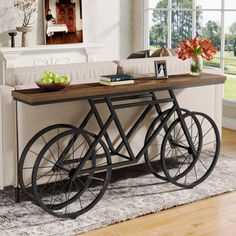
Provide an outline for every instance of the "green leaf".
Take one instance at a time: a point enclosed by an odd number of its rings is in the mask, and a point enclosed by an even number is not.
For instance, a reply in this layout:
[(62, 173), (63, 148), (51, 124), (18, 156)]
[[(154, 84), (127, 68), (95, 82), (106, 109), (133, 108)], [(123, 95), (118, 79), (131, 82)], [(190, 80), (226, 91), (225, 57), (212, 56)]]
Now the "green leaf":
[(202, 50), (200, 46), (197, 50), (197, 54), (200, 55), (202, 54)]

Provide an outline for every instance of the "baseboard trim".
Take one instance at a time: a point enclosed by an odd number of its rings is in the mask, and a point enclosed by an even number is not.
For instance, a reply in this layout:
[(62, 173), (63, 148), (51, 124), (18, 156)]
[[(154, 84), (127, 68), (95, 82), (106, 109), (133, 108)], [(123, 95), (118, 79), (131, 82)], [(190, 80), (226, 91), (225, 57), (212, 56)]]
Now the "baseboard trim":
[(236, 130), (236, 119), (229, 118), (227, 117), (223, 117), (222, 120), (222, 125), (224, 128), (233, 129), (231, 130)]

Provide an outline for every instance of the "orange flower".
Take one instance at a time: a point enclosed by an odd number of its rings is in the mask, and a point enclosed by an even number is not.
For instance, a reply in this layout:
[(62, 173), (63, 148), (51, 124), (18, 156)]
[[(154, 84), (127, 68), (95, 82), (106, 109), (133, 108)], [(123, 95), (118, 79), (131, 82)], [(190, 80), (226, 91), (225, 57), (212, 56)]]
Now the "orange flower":
[(200, 57), (202, 57), (206, 59), (207, 60), (212, 60), (217, 51), (216, 47), (213, 46), (211, 40), (205, 39), (199, 39), (196, 37), (190, 40), (184, 39), (179, 46), (178, 44), (176, 48), (176, 53), (178, 54), (178, 58), (184, 60), (185, 60), (188, 58), (192, 58), (195, 60), (199, 60)]
[(200, 39), (199, 42), (200, 45), (202, 49), (202, 57), (209, 61), (212, 60), (217, 51), (217, 48), (213, 46), (211, 40), (204, 39)]

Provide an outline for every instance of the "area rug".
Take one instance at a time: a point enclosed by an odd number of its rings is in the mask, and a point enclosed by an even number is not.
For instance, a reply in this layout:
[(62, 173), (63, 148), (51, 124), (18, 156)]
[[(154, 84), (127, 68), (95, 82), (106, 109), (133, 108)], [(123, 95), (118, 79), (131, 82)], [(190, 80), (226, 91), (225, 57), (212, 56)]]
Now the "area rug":
[(236, 182), (235, 178), (236, 168), (236, 158), (222, 155), (221, 156), (213, 172), (208, 179), (198, 186), (192, 189), (184, 190), (173, 185), (159, 180), (152, 175), (148, 173), (146, 166), (142, 165), (114, 171), (111, 183), (106, 193), (100, 202), (88, 212), (80, 216), (76, 220), (59, 219), (47, 214), (40, 208), (27, 201), (16, 204), (12, 195), (12, 189), (7, 189), (0, 192), (0, 235), (31, 235), (29, 236), (38, 235), (42, 236), (45, 235), (73, 235), (89, 231), (152, 213), (157, 212), (176, 206), (207, 198), (227, 192), (236, 190)]

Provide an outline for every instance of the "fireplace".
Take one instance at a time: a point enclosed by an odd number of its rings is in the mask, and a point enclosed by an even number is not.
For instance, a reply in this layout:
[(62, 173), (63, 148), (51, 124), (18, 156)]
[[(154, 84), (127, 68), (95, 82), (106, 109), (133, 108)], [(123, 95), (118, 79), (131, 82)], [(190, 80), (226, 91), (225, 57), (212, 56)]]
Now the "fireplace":
[(0, 48), (0, 61), (1, 65), (0, 72), (0, 84), (5, 84), (5, 74), (7, 73), (7, 69), (12, 68), (32, 66), (37, 66), (55, 64), (67, 64), (83, 62), (91, 62), (97, 60), (97, 53), (103, 46), (95, 43), (81, 43), (79, 44), (55, 45), (40, 45), (32, 47), (18, 47), (14, 48), (4, 47)]

